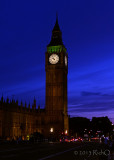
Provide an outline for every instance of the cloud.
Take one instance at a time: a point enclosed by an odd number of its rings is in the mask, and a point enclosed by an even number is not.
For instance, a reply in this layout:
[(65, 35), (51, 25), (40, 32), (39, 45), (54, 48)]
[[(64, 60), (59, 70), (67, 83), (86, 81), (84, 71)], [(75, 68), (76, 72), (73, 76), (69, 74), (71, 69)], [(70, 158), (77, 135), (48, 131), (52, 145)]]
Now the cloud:
[(92, 92), (82, 91), (81, 94), (83, 96), (97, 96), (102, 94), (99, 92)]
[(114, 117), (113, 119), (114, 115), (114, 110), (112, 110), (107, 112), (105, 111), (96, 111), (89, 113), (91, 112), (73, 112), (72, 114), (69, 112), (70, 117), (86, 117), (90, 119), (92, 119), (92, 117), (103, 117), (107, 116), (113, 123), (114, 125)]
[(112, 96), (109, 94), (103, 94), (101, 95), (106, 97), (107, 96)]
[(80, 116), (81, 117), (85, 117), (89, 118), (96, 117), (108, 116), (113, 123), (114, 123), (114, 100), (110, 101), (112, 100), (105, 102), (101, 101), (103, 102), (94, 102), (90, 103), (86, 102), (83, 103), (83, 100), (82, 103), (79, 103), (75, 105), (76, 104), (71, 105), (73, 104), (69, 104), (68, 109), (68, 113), (71, 117), (75, 117), (76, 115), (76, 117)]
[(81, 113), (90, 112), (88, 113), (92, 112), (91, 113), (98, 111), (99, 112), (103, 111), (102, 112), (106, 111), (104, 112), (108, 113), (110, 111), (114, 111), (114, 95), (105, 94), (107, 95), (103, 96), (105, 95), (100, 93), (99, 94), (94, 92), (93, 94), (93, 92), (91, 93), (90, 91), (89, 95), (87, 92), (87, 96), (84, 92), (84, 96), (76, 97), (73, 98), (72, 96), (71, 101), (69, 98), (68, 112), (69, 110), (70, 114), (73, 114), (75, 112)]

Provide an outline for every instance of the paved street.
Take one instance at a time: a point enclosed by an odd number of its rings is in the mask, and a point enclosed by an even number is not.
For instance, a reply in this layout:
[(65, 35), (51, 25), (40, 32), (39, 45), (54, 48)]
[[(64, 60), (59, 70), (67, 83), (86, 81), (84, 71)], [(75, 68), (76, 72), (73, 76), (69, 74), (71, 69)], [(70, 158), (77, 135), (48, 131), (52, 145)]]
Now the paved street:
[(22, 160), (107, 160), (107, 156), (105, 156), (109, 154), (109, 152), (108, 148), (105, 147), (100, 144), (94, 143), (61, 143), (57, 142), (59, 143), (47, 143), (29, 144), (20, 144), (0, 145), (0, 160)]

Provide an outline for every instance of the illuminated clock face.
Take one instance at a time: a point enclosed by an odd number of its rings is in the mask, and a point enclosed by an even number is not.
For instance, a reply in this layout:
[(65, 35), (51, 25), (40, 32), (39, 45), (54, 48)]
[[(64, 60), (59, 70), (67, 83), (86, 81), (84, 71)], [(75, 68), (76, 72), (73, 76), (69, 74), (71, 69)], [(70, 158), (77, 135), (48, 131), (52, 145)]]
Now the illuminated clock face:
[(65, 64), (67, 67), (67, 57), (65, 55)]
[(49, 62), (52, 64), (54, 64), (58, 63), (59, 59), (59, 56), (56, 54), (52, 54), (49, 58)]

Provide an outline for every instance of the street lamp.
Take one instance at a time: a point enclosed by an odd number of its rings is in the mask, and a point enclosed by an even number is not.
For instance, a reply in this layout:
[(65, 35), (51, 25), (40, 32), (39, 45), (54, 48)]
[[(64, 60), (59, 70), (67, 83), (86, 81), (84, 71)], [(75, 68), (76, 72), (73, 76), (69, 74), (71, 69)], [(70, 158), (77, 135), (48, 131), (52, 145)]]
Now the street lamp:
[(53, 140), (53, 132), (54, 130), (52, 126), (50, 129), (50, 137), (51, 143)]
[(68, 131), (66, 129), (65, 131), (65, 135), (67, 135)]
[(50, 128), (50, 132), (53, 133), (53, 128)]

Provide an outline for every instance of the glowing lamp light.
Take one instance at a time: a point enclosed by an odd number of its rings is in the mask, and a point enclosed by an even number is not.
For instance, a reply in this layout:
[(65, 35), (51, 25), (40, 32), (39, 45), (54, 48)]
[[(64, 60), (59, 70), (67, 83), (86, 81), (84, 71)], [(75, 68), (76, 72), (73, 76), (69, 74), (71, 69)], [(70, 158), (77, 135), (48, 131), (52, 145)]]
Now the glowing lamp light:
[(29, 134), (28, 136), (27, 134), (27, 140), (31, 139), (30, 138)]
[(69, 133), (67, 132), (69, 131), (65, 130), (65, 134)]
[(50, 128), (50, 132), (52, 133), (53, 132), (53, 128)]

